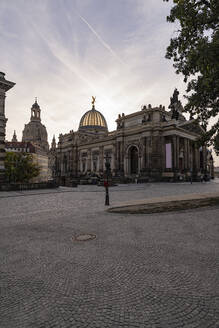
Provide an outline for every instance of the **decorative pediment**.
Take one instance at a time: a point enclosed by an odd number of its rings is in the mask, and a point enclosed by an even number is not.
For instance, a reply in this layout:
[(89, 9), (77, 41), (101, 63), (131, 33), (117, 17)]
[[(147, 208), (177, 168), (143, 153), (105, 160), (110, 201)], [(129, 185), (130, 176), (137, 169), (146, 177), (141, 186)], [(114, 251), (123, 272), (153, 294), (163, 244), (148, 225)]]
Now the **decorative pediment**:
[(180, 125), (180, 128), (190, 132), (196, 133), (196, 134), (200, 135), (204, 132), (205, 132), (203, 128), (201, 127), (197, 121), (193, 120), (194, 121), (188, 122), (185, 124)]

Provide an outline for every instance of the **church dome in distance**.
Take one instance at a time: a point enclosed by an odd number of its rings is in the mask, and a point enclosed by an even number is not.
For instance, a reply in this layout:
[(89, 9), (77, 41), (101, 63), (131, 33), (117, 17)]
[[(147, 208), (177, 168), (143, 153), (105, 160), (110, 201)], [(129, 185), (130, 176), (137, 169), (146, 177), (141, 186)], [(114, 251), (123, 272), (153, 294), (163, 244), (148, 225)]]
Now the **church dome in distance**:
[(89, 129), (90, 130), (103, 130), (107, 131), (108, 130), (106, 121), (104, 117), (100, 112), (96, 110), (94, 105), (95, 99), (93, 96), (92, 105), (92, 109), (86, 112), (82, 117), (80, 121), (79, 128), (80, 131)]
[(22, 141), (25, 142), (33, 142), (40, 146), (42, 150), (46, 151), (46, 153), (49, 149), (48, 140), (47, 130), (45, 126), (41, 123), (41, 110), (39, 104), (37, 103), (37, 99), (35, 99), (35, 103), (32, 105), (31, 110), (31, 116), (29, 124), (25, 124), (25, 126), (23, 132)]

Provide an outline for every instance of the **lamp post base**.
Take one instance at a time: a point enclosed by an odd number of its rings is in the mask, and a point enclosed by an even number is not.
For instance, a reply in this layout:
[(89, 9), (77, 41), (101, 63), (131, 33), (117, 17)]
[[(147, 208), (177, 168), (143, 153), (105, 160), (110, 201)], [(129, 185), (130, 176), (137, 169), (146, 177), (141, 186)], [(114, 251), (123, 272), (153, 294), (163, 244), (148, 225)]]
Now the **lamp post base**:
[(106, 188), (105, 202), (105, 206), (109, 206), (109, 195), (108, 186), (104, 188)]

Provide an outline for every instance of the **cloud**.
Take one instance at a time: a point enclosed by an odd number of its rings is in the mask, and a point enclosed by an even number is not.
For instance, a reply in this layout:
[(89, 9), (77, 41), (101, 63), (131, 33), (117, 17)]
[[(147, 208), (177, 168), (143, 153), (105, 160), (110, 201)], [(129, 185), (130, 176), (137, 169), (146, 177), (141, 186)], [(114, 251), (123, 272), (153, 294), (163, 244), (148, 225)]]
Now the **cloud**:
[(86, 19), (79, 14), (77, 12), (77, 14), (80, 18), (88, 27), (91, 31), (97, 38), (104, 47), (118, 60), (121, 64), (125, 65), (125, 63), (123, 63), (123, 62), (117, 55), (113, 50), (100, 36), (95, 30), (88, 22)]
[(15, 128), (20, 139), (25, 122), (28, 123), (30, 116), (30, 108), (36, 95), (42, 110), (42, 122), (46, 125), (50, 142), (53, 134), (66, 133), (72, 129), (77, 130), (81, 116), (91, 108), (91, 96), (97, 96), (96, 107), (102, 112), (106, 119), (110, 130), (116, 129), (115, 121), (119, 113), (129, 113), (139, 110), (142, 104), (163, 105), (168, 106), (170, 96), (176, 86), (181, 91), (181, 99), (185, 90), (185, 86), (180, 76), (175, 75), (172, 63), (164, 58), (166, 47), (176, 27), (171, 24), (166, 23), (166, 16), (169, 11), (170, 5), (161, 1), (147, 0), (106, 1), (98, 0), (69, 1), (51, 0), (26, 1), (20, 0), (2, 1), (0, 3), (0, 39), (1, 45), (0, 60), (2, 68), (9, 80), (16, 82), (16, 86), (8, 92), (6, 107), (6, 114), (8, 118), (7, 131), (7, 139), (11, 138)]

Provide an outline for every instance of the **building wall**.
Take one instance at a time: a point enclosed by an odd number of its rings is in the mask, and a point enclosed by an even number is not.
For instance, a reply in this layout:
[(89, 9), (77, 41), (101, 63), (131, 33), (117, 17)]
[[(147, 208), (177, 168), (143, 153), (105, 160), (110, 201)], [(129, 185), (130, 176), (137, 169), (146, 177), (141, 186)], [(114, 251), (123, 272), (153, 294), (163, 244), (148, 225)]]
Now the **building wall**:
[(5, 74), (2, 72), (0, 72), (0, 183), (4, 182), (5, 180), (5, 168), (4, 164), (5, 156), (5, 134), (7, 119), (5, 116), (5, 104), (6, 92), (12, 88), (12, 87), (16, 84), (12, 82), (5, 79)]
[(9, 152), (13, 152), (28, 153), (32, 155), (34, 163), (38, 164), (40, 168), (40, 174), (30, 182), (44, 182), (48, 181), (49, 177), (50, 177), (50, 173), (48, 165), (49, 165), (49, 158), (47, 153), (42, 151), (41, 148), (34, 144), (30, 142), (6, 142), (6, 151)]
[[(117, 130), (110, 133), (104, 136), (91, 136), (81, 132), (60, 135), (58, 146), (55, 152), (56, 172), (57, 177), (64, 181), (71, 178), (95, 174), (101, 177), (105, 170), (105, 163), (107, 155), (110, 159), (112, 175), (121, 177), (138, 176), (146, 176), (158, 180), (170, 178), (176, 179), (188, 177), (191, 174), (198, 176), (207, 168), (205, 159), (206, 155), (206, 148), (201, 150), (195, 145), (201, 131), (201, 127), (197, 126), (197, 122), (187, 121), (183, 118), (177, 121), (171, 118), (170, 112), (166, 112), (163, 108), (151, 108), (125, 116), (124, 114), (117, 119)], [(201, 152), (203, 157), (201, 162)]]
[(49, 177), (48, 157), (47, 155), (39, 154), (36, 153), (31, 155), (33, 155), (33, 162), (39, 165), (40, 169), (40, 173), (39, 174), (36, 178), (32, 179), (32, 182), (44, 182), (48, 181)]

